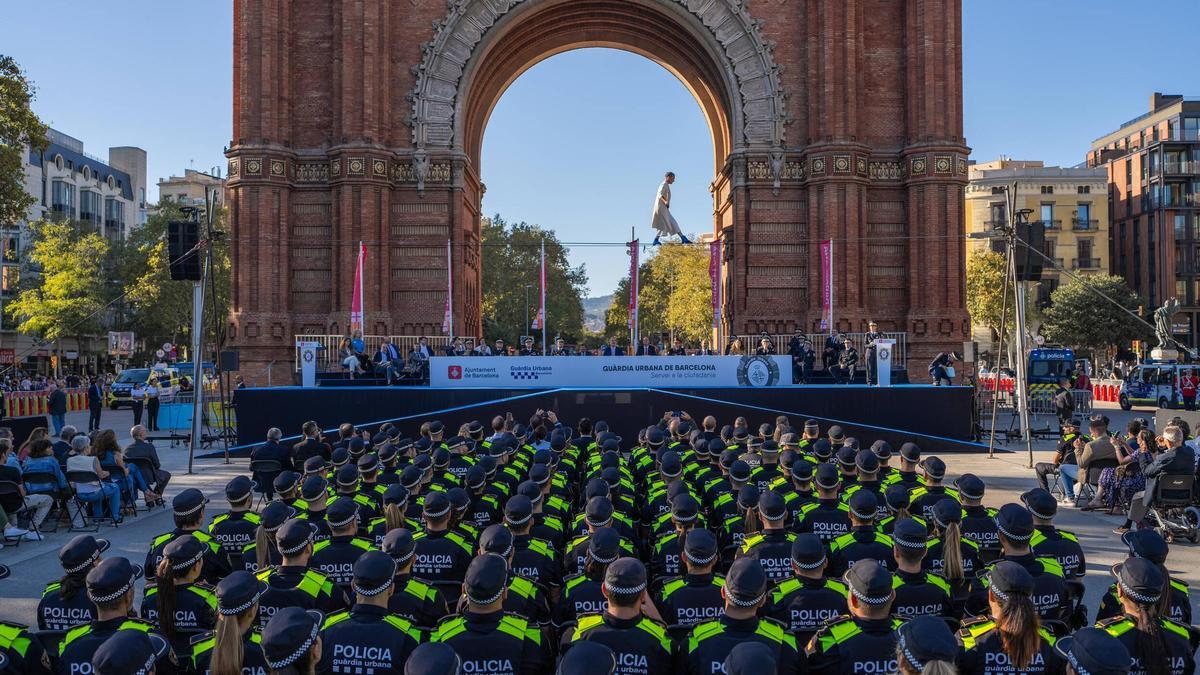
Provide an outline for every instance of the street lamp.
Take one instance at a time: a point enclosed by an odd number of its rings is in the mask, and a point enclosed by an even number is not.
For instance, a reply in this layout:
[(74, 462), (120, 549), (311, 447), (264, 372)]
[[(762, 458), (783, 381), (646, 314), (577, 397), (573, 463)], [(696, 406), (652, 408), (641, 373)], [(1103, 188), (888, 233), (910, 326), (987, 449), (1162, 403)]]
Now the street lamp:
[(532, 330), (531, 328), (530, 315), (530, 303), (529, 294), (533, 284), (524, 284), (525, 294), (525, 315), (526, 335), (530, 335)]

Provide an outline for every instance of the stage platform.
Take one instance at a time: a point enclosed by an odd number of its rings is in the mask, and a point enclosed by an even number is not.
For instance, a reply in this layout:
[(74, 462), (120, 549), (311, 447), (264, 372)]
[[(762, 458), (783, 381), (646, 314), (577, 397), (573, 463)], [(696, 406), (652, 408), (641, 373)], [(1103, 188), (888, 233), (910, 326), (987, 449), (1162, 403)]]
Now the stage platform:
[(386, 421), (398, 425), (405, 435), (416, 438), (420, 423), (435, 418), (446, 424), (450, 436), (462, 422), (476, 419), (488, 426), (493, 416), (511, 411), (518, 421), (525, 421), (538, 409), (554, 410), (568, 424), (584, 416), (607, 422), (632, 448), (638, 430), (657, 422), (667, 411), (684, 410), (698, 419), (714, 414), (722, 425), (730, 423), (738, 415), (746, 416), (753, 428), (783, 413), (799, 428), (808, 417), (820, 420), (823, 430), (836, 423), (865, 445), (882, 438), (895, 446), (913, 440), (928, 452), (986, 452), (986, 446), (972, 442), (972, 390), (968, 387), (935, 387), (923, 384), (887, 387), (802, 385), (764, 388), (741, 387), (655, 389), (555, 388), (551, 389), (371, 387), (307, 388), (296, 387), (250, 388), (236, 391), (239, 446), (233, 450), (244, 455), (263, 440), (269, 427), (281, 427), (287, 440), (294, 440), (304, 422), (312, 419), (331, 432), (343, 421), (373, 431)]

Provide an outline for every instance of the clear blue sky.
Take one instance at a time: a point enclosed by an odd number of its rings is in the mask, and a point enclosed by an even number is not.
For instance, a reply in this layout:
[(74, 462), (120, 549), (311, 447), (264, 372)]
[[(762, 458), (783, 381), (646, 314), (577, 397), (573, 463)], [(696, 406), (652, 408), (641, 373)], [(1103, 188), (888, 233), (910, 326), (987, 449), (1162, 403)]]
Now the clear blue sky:
[[(654, 192), (665, 169), (678, 173), (672, 209), (686, 230), (703, 231), (711, 227), (711, 138), (699, 108), (683, 86), (657, 64), (624, 52), (596, 49), (565, 53), (536, 65), (515, 82), (497, 105), (485, 136), (483, 175), (488, 187), (484, 211), (553, 228), (565, 242), (625, 241), (633, 225), (646, 240)], [(1200, 22), (1200, 1), (1158, 0), (1147, 5), (1121, 0), (964, 0), (965, 131), (975, 159), (986, 160), (1001, 154), (1070, 166), (1082, 161), (1091, 141), (1144, 111), (1153, 90), (1200, 97), (1195, 31)], [(187, 168), (224, 167), (223, 149), (231, 137), (231, 1), (225, 0), (178, 2), (127, 0), (117, 3), (41, 0), (6, 3), (0, 30), (0, 52), (15, 56), (39, 87), (35, 110), (54, 127), (83, 140), (90, 153), (105, 156), (109, 145), (137, 145), (149, 151), (149, 182)], [(588, 265), (593, 295), (609, 293), (628, 266), (622, 248), (575, 247), (572, 260)]]

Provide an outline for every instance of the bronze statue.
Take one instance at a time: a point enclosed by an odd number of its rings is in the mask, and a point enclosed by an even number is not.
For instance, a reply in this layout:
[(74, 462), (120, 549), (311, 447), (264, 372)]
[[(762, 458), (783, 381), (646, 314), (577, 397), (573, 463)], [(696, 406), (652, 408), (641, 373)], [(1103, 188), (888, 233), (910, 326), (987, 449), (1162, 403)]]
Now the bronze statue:
[(1173, 349), (1178, 346), (1172, 335), (1172, 318), (1180, 310), (1180, 301), (1176, 298), (1170, 298), (1164, 302), (1162, 306), (1154, 311), (1155, 332), (1159, 343), (1157, 348), (1162, 350)]

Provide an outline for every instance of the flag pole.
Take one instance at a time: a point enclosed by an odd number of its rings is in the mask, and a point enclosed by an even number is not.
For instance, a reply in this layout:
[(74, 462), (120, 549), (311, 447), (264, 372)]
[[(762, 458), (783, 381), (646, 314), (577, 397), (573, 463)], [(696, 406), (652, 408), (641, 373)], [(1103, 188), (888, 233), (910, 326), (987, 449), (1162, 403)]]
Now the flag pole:
[(447, 311), (449, 328), (448, 333), (452, 344), (454, 340), (453, 292), (452, 261), (452, 241), (448, 238), (447, 245), (447, 263), (448, 285)]
[(542, 331), (542, 354), (547, 355), (547, 331), (548, 329), (546, 303), (546, 286), (547, 282), (546, 275), (545, 248), (545, 239), (543, 238), (541, 242), (541, 266), (540, 275), (541, 287), (540, 312), (541, 314), (540, 327)]

